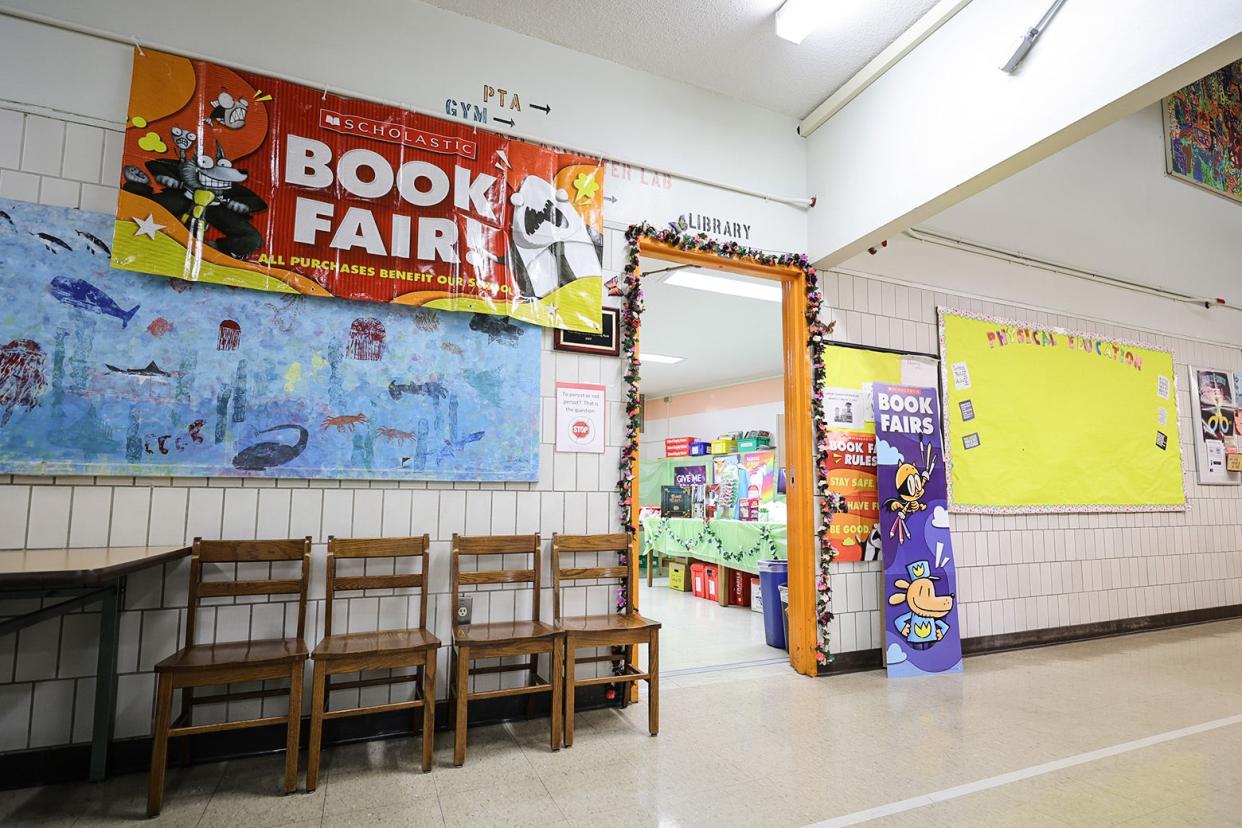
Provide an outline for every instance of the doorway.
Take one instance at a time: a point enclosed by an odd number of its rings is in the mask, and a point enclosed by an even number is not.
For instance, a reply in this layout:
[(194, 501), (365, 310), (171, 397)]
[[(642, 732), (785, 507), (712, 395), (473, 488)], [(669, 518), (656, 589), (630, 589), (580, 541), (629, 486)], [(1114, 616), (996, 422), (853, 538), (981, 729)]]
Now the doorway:
[[(779, 314), (762, 338), (769, 346), (779, 330), (779, 376), (766, 378), (779, 384), (783, 432), (769, 435), (780, 449), (784, 471), (784, 533), (789, 575), (788, 661), (799, 673), (817, 674), (816, 540), (814, 518), (814, 469), (811, 408), (811, 362), (808, 347), (808, 294), (804, 266), (791, 257), (745, 256), (731, 249), (723, 256), (716, 242), (682, 235), (674, 238), (646, 227), (630, 229), (631, 251), (623, 287), (628, 291), (641, 284), (654, 303), (660, 299), (671, 273), (696, 274), (701, 283), (703, 277), (723, 279), (738, 285), (777, 289), (776, 301), (750, 300)], [(635, 545), (631, 558), (629, 593), (639, 609), (664, 622), (656, 609), (665, 608), (674, 623), (694, 623), (699, 630), (686, 630), (680, 644), (687, 651), (678, 654), (679, 634), (667, 622), (662, 659), (669, 670), (681, 662), (691, 669), (709, 660), (721, 663), (759, 661), (754, 656), (785, 657), (785, 653), (756, 640), (763, 623), (744, 606), (709, 607), (708, 600), (685, 604), (686, 597), (670, 595), (668, 567), (660, 565), (661, 586), (646, 587), (646, 571), (640, 583), (640, 536), (644, 528), (638, 500), (644, 452), (651, 452), (651, 441), (636, 440), (627, 454), (633, 484), (630, 519)], [(730, 579), (745, 573), (747, 585), (755, 560), (739, 561), (728, 556), (718, 562), (716, 597), (730, 588)], [(628, 292), (623, 301), (635, 319), (633, 338), (637, 352), (677, 357), (640, 344), (643, 316)], [(735, 636), (731, 645), (707, 647), (716, 623)], [(675, 312), (687, 319), (694, 300), (683, 298)], [(642, 380), (636, 388), (626, 388), (636, 404)], [(665, 276), (662, 281), (649, 283), (646, 275)], [(746, 337), (725, 330), (720, 335)], [(682, 565), (694, 563), (688, 554)], [(673, 436), (717, 437), (697, 434)], [(688, 570), (681, 577), (694, 577)]]

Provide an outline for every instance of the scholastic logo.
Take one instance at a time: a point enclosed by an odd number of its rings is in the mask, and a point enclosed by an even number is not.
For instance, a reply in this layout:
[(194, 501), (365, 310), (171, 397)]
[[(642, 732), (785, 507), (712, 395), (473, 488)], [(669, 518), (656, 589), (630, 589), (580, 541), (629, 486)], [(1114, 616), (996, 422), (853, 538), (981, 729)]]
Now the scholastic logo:
[(322, 128), (339, 133), (370, 138), (403, 145), (439, 154), (454, 155), (472, 160), (476, 158), (477, 146), (474, 141), (435, 133), (387, 121), (383, 121), (342, 114), (331, 110), (321, 109), (319, 121)]

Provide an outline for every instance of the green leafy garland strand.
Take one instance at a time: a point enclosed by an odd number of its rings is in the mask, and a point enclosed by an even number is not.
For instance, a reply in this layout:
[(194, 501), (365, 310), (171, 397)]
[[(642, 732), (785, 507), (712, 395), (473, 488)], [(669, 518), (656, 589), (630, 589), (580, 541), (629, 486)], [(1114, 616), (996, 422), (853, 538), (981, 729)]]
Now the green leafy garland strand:
[[(819, 548), (819, 571), (816, 577), (818, 636), (816, 651), (817, 661), (823, 666), (831, 661), (827, 628), (834, 617), (831, 608), (830, 565), (835, 554), (828, 540), (832, 511), (826, 471), (828, 428), (824, 418), (822, 402), (826, 373), (823, 350), (830, 330), (821, 320), (822, 296), (815, 271), (804, 254), (773, 253), (749, 248), (732, 241), (717, 241), (702, 233), (689, 234), (683, 221), (659, 231), (646, 222), (628, 227), (626, 232), (627, 260), (618, 283), (622, 292), (621, 341), (625, 362), (625, 419), (626, 437), (621, 453), (618, 488), (621, 523), (630, 532), (635, 499), (632, 462), (638, 451), (640, 412), (639, 392), (640, 362), (637, 347), (640, 319), (643, 308), (643, 294), (640, 284), (640, 241), (645, 238), (673, 246), (682, 251), (700, 251), (732, 259), (748, 259), (763, 265), (796, 267), (802, 271), (806, 297), (807, 344), (811, 365), (811, 410), (815, 467), (815, 489), (820, 517), (817, 539)], [(628, 599), (626, 585), (621, 585), (617, 597), (617, 612), (624, 612)]]

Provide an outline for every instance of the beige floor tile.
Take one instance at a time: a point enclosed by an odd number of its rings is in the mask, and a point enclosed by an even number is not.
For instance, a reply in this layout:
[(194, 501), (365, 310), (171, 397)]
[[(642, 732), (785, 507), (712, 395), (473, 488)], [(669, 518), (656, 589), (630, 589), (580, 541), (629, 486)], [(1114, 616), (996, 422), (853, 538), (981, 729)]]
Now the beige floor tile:
[(440, 795), (440, 804), (445, 824), (451, 828), (459, 826), (503, 825), (509, 827), (565, 824), (565, 816), (542, 783), (536, 779), (514, 784), (498, 784), (482, 789)]
[(299, 780), (299, 790), (287, 795), (283, 793), (284, 755), (276, 754), (272, 756), (229, 762), (214, 795), (210, 799), (199, 824), (203, 828), (236, 828), (243, 825), (279, 826), (309, 821), (322, 817), (326, 786), (322, 785), (314, 792), (305, 793), (304, 778)]
[(444, 825), (439, 800), (434, 797), (417, 799), (394, 807), (384, 807), (376, 805), (367, 805), (359, 809), (354, 809), (336, 813), (325, 813), (322, 822), (323, 828), (362, 828), (362, 826), (376, 826), (376, 828), (403, 828), (407, 826), (418, 826), (418, 828), (433, 828)]

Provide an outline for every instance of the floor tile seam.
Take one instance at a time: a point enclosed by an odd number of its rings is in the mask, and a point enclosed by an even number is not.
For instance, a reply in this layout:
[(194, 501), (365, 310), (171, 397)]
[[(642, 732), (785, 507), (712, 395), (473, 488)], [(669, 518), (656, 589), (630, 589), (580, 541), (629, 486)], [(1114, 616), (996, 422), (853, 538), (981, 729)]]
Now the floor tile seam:
[(945, 802), (985, 790), (990, 790), (1045, 774), (1077, 766), (1221, 728), (1242, 724), (1242, 713), (1153, 735), (1082, 753), (929, 793), (813, 823), (814, 828), (840, 828), (899, 813), (939, 802)]

